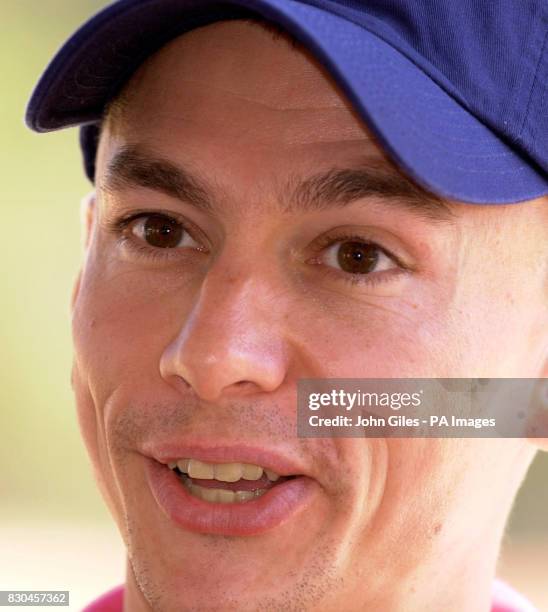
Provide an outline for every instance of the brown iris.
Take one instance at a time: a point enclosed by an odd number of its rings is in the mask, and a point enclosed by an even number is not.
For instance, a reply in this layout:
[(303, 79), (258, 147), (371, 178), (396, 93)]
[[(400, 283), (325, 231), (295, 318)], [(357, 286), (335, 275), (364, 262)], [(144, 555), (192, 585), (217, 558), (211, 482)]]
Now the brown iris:
[(341, 244), (337, 255), (338, 263), (343, 271), (354, 274), (367, 274), (374, 268), (378, 261), (379, 255), (379, 247), (373, 244), (355, 241), (349, 241)]
[(178, 246), (185, 230), (178, 222), (164, 215), (149, 215), (144, 225), (144, 235), (145, 239), (149, 245), (160, 248), (174, 248)]

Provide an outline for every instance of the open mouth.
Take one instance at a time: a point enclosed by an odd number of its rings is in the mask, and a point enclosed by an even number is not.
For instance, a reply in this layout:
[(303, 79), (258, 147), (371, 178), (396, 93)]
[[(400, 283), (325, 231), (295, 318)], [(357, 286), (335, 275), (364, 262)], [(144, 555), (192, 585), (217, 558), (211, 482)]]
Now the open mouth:
[[(259, 449), (242, 446), (222, 447), (218, 446), (211, 448), (198, 448), (174, 449), (167, 446), (154, 453), (157, 458), (147, 457), (145, 463), (148, 484), (153, 497), (160, 510), (176, 525), (190, 532), (240, 536), (257, 535), (276, 528), (303, 515), (321, 492), (315, 479), (302, 473), (298, 466), (285, 459), (282, 455)], [(196, 450), (202, 456), (198, 460), (192, 450)], [(240, 455), (239, 461), (234, 460)]]
[(192, 496), (208, 502), (226, 504), (244, 503), (259, 498), (269, 490), (296, 476), (281, 476), (275, 472), (261, 466), (247, 463), (209, 463), (191, 458), (184, 458), (168, 464), (169, 468), (177, 475), (179, 480), (185, 488)]

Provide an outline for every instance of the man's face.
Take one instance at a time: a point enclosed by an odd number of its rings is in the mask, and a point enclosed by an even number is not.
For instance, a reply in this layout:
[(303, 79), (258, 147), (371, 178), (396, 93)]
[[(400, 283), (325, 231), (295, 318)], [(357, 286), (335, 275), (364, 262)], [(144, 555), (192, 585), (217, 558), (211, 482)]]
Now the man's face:
[[(330, 610), (394, 609), (404, 600), (410, 609), (450, 593), (452, 577), (464, 583), (489, 579), (494, 553), (479, 567), (469, 562), (498, 541), (511, 501), (533, 453), (523, 442), (512, 440), (297, 439), (296, 434), (296, 383), (299, 378), (542, 376), (546, 349), (546, 206), (541, 202), (496, 207), (436, 202), (401, 179), (326, 73), (313, 60), (253, 24), (234, 22), (213, 24), (177, 39), (143, 65), (126, 90), (124, 107), (103, 131), (98, 158), (96, 204), (90, 207), (86, 259), (74, 298), (74, 384), (82, 430), (100, 485), (126, 543), (130, 559), (127, 597), (132, 610), (146, 609), (142, 593), (153, 609)], [(293, 478), (276, 485), (262, 498), (225, 504), (195, 500), (164, 463), (186, 458), (254, 463)]]

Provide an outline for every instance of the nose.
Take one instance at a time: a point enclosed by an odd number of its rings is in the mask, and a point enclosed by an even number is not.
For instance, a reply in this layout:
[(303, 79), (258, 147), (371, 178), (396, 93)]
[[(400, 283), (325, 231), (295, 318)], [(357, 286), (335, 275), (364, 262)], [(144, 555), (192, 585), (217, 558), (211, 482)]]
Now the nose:
[(182, 391), (192, 390), (202, 400), (214, 402), (225, 396), (241, 396), (254, 393), (273, 391), (281, 385), (286, 376), (288, 352), (284, 342), (283, 335), (277, 323), (272, 294), (260, 279), (253, 277), (231, 276), (210, 270), (202, 285), (198, 298), (192, 309), (182, 322), (176, 336), (163, 352), (160, 362), (160, 374), (171, 386)]

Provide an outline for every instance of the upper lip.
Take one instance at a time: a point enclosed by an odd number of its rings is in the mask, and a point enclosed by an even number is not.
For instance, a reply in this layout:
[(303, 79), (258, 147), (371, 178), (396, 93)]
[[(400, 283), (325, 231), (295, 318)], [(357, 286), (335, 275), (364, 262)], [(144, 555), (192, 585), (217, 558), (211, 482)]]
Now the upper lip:
[(299, 461), (288, 456), (283, 451), (272, 448), (253, 446), (243, 443), (224, 443), (217, 441), (172, 442), (155, 443), (151, 442), (143, 445), (142, 453), (161, 463), (166, 464), (185, 458), (191, 458), (212, 463), (223, 463), (234, 462), (255, 464), (273, 471), (281, 476), (305, 475), (305, 468)]

